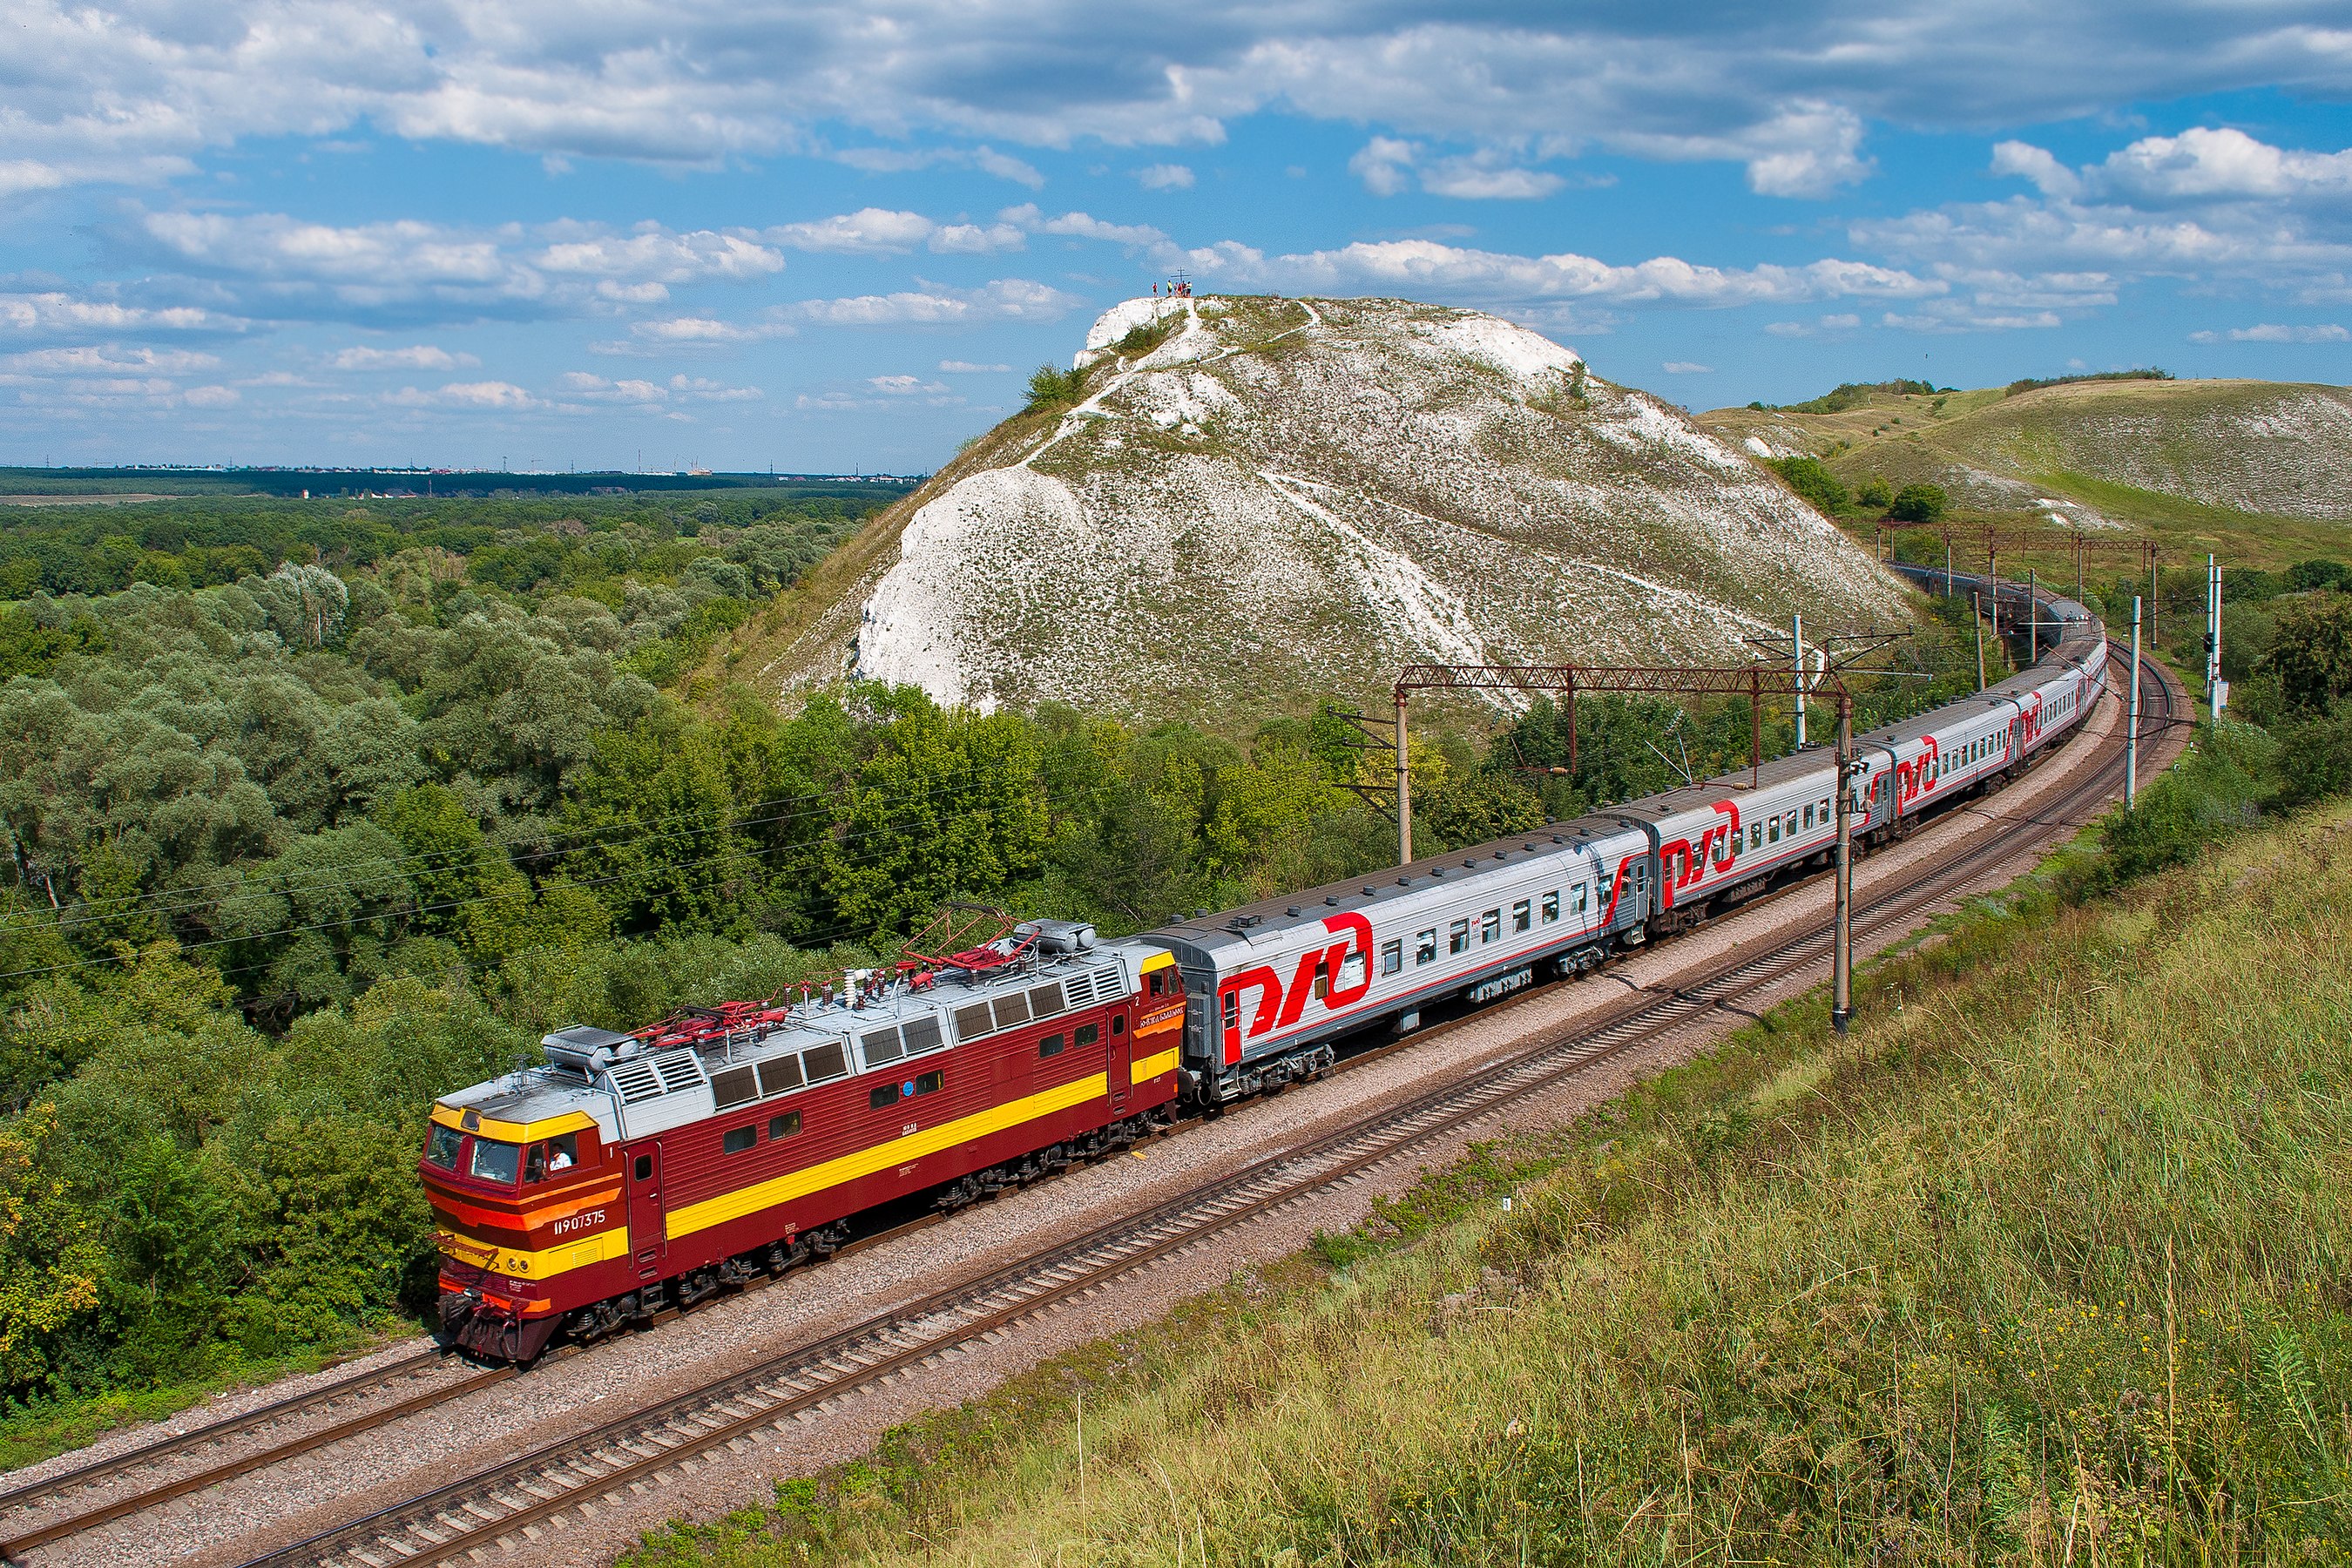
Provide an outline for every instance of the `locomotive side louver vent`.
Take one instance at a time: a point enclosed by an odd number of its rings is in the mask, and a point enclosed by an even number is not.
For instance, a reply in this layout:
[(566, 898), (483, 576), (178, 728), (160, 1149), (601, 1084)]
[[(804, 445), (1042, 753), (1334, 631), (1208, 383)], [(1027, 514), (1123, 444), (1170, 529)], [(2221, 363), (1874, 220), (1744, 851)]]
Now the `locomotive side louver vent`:
[(659, 1097), (667, 1091), (650, 1061), (634, 1060), (617, 1063), (607, 1069), (610, 1079), (620, 1094), (624, 1104), (634, 1104)]
[(702, 1082), (702, 1076), (694, 1050), (688, 1049), (667, 1053), (655, 1059), (654, 1064), (660, 1075), (665, 1092), (674, 1092), (697, 1087)]
[(1062, 983), (1068, 1006), (1075, 1009), (1090, 1005), (1095, 998), (1097, 972), (1082, 972), (1066, 977)]

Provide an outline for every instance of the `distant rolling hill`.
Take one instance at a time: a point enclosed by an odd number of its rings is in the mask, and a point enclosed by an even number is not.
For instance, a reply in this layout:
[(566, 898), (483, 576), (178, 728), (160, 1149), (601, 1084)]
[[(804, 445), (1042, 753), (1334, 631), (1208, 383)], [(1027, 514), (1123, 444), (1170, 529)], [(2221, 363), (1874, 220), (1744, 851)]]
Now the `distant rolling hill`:
[(2268, 520), (2283, 527), (2252, 529), (2254, 536), (2280, 536), (2283, 548), (2307, 549), (2342, 536), (2340, 525), (2352, 523), (2352, 389), (2326, 384), (2230, 380), (2079, 382), (2018, 392), (1992, 389), (1931, 395), (1870, 393), (1851, 407), (1832, 413), (1721, 409), (1700, 416), (1700, 426), (1754, 453), (1817, 455), (1851, 485), (1880, 474), (1897, 486), (1916, 479), (1939, 483), (1963, 506), (1994, 513), (2048, 513), (2074, 521), (2196, 529), (2228, 536)]
[(790, 602), (720, 650), (707, 674), (778, 698), (855, 675), (917, 684), (942, 699), (1025, 706), (1055, 698), (1127, 719), (1190, 716), (1234, 729), (1331, 695), (1374, 700), (1405, 662), (1746, 657), (1738, 638), (1802, 610), (1813, 625), (1889, 624), (1905, 616), (1902, 592), (1854, 545), (1741, 450), (1702, 431), (1665, 403), (1591, 374), (1576, 394), (1573, 352), (1489, 315), (1393, 300), (1244, 298), (1129, 301), (1097, 321), (1077, 359), (1085, 378), (1073, 405), (1007, 419), (824, 563)]

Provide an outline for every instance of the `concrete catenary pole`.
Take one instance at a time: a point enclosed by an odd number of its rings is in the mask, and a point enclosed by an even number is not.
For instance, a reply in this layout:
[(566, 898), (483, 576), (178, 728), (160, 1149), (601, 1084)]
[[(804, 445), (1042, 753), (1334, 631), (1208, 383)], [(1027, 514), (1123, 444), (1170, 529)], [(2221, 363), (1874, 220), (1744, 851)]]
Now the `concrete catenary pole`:
[(1981, 595), (1972, 595), (1972, 617), (1975, 628), (1975, 644), (1978, 689), (1980, 693), (1987, 689), (1984, 653), (1984, 626)]
[(2141, 599), (2136, 595), (2133, 608), (2128, 698), (2127, 737), (2125, 781), (2125, 805), (2127, 812), (2135, 807), (2137, 789), (2137, 761), (2140, 703), (2140, 625), (2142, 607)]
[(1792, 613), (1792, 643), (1795, 702), (1795, 742), (1797, 751), (1801, 752), (1807, 744), (1807, 711), (1804, 663), (1801, 613)]
[(1399, 833), (1399, 866), (1410, 864), (1412, 858), (1412, 816), (1406, 694), (1401, 689), (1395, 694), (1395, 760)]
[(2221, 684), (2221, 574), (2214, 555), (2208, 554), (2207, 593), (2206, 677), (2209, 691), (2209, 720), (2217, 722), (2223, 707)]
[(1852, 1015), (1851, 941), (1853, 759), (1851, 695), (1841, 686), (1837, 692), (1835, 904), (1832, 952), (1833, 980), (1832, 1026), (1839, 1035), (1845, 1034)]

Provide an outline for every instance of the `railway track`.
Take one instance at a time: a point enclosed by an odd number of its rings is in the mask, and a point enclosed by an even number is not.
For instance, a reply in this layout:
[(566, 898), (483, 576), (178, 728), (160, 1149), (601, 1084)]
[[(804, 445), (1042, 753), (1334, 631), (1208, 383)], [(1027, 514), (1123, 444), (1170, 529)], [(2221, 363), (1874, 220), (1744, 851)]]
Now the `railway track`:
[[(1829, 933), (1814, 929), (1664, 994), (1637, 990), (1600, 1017), (1554, 1028), (1466, 1078), (1449, 1081), (1301, 1147), (1294, 1147), (979, 1278), (962, 1280), (690, 1392), (634, 1411), (249, 1560), (243, 1568), (432, 1563), (466, 1552), (639, 1484), (696, 1458), (798, 1420), (860, 1386), (933, 1364), (1060, 1302), (1085, 1296), (1233, 1226), (1364, 1178), (1396, 1157), (1661, 1036), (1825, 963)], [(461, 1397), (515, 1374), (502, 1367), (363, 1412), (41, 1526), (0, 1545), (0, 1558), (13, 1562), (43, 1546)], [(442, 1361), (438, 1351), (417, 1356), (0, 1494), (0, 1510), (25, 1508), (356, 1397)], [(1956, 847), (1853, 910), (1857, 940), (1952, 897), (2017, 853), (2013, 829)], [(2121, 779), (2121, 742), (2026, 826), (2043, 826), (2102, 803)], [(2152, 662), (2144, 669), (2142, 737), (2162, 733), (2184, 701), (2168, 675)], [(919, 1222), (866, 1238), (869, 1247), (921, 1226)]]

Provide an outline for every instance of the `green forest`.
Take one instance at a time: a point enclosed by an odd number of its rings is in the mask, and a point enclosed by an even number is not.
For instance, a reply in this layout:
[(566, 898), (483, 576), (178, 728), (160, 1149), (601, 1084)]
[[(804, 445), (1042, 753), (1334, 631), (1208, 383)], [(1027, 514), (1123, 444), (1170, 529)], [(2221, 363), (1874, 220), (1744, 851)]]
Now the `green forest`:
[[(889, 952), (951, 898), (1097, 921), (1112, 933), (1391, 863), (1395, 828), (1349, 786), (1380, 787), (1384, 763), (1328, 708), (1234, 733), (1213, 720), (1139, 731), (1066, 708), (981, 715), (876, 685), (819, 693), (789, 716), (743, 692), (688, 691), (709, 641), (772, 606), (889, 493), (733, 489), (711, 495), (331, 503), (209, 497), (124, 508), (24, 509), (0, 524), (0, 794), (9, 863), (0, 896), (0, 1386), (26, 1422), (129, 1391), (197, 1387), (410, 1321), (433, 1294), (429, 1224), (412, 1167), (433, 1096), (530, 1060), (546, 1030), (576, 1021), (631, 1029), (685, 1004), (759, 995)], [(1540, 700), (1490, 734), (1437, 728), (1415, 738), (1417, 848), (1433, 853), (1747, 763), (1750, 720), (1739, 701), (1686, 711), (1659, 700), (1580, 699), (1578, 772), (1568, 772), (1562, 712)], [(1966, 609), (1924, 601), (1922, 629), (1890, 655), (1902, 674), (1864, 686), (1864, 726), (1973, 688), (1976, 657)], [(2345, 695), (2325, 634), (2344, 596), (2325, 587), (2279, 599), (2268, 629), (2302, 664), (2250, 684), (2309, 717)], [(1785, 715), (1768, 714), (1766, 755), (1791, 743)]]

